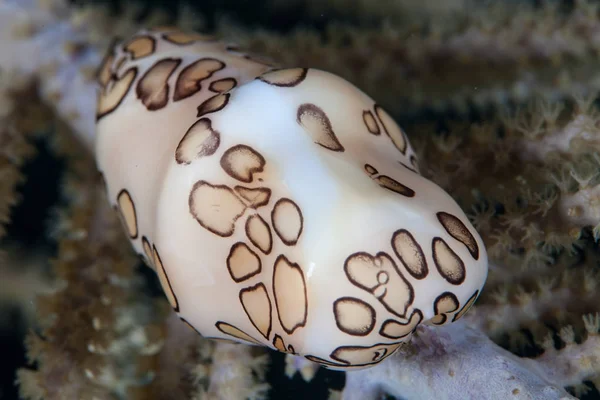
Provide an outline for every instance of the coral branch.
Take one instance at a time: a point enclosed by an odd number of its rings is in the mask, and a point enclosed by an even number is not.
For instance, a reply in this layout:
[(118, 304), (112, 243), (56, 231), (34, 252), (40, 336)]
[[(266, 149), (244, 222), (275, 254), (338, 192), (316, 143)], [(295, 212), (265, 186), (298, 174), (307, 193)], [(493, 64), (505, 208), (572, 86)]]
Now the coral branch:
[(98, 398), (122, 398), (135, 399), (131, 392), (137, 387), (146, 385), (153, 377), (149, 367), (161, 348), (160, 317), (152, 308), (152, 304), (141, 290), (142, 286), (134, 272), (135, 263), (129, 248), (123, 245), (119, 223), (104, 196), (89, 158), (77, 161), (83, 150), (74, 143), (67, 140), (65, 152), (73, 158), (69, 164), (75, 169), (68, 171), (63, 190), (71, 208), (60, 216), (60, 227), (54, 234), (59, 243), (58, 253), (52, 265), (60, 286), (53, 292), (38, 299), (36, 306), (42, 326), (40, 332), (30, 334), (27, 340), (29, 361), (37, 364), (37, 371), (22, 369), (18, 374), (22, 397), (27, 399)]
[(59, 0), (54, 1), (18, 0), (5, 0), (0, 5), (0, 53), (2, 57), (0, 64), (0, 72), (15, 71), (23, 75), (34, 76), (39, 79), (41, 96), (49, 104), (79, 133), (79, 137), (90, 149), (93, 145), (93, 138), (95, 119), (96, 90), (94, 83), (95, 70), (101, 61), (102, 53), (90, 45), (89, 33), (85, 28), (77, 27), (72, 20), (73, 16), (66, 3)]
[(296, 373), (300, 373), (301, 377), (305, 382), (309, 382), (313, 379), (320, 367), (320, 365), (310, 361), (302, 357), (295, 356), (291, 354), (287, 354), (285, 360), (285, 373), (287, 377), (292, 378)]
[(560, 338), (567, 344), (564, 348), (557, 350), (550, 335), (546, 339), (544, 344), (545, 350), (543, 354), (535, 359), (535, 361), (544, 375), (554, 382), (559, 382), (563, 386), (574, 386), (578, 385), (582, 382), (592, 379), (600, 374), (600, 314), (596, 313), (595, 315), (588, 315), (584, 317), (585, 322), (588, 335), (581, 343), (575, 343), (575, 333), (572, 327), (565, 327), (559, 332)]
[(376, 368), (347, 373), (346, 386), (342, 394), (342, 400), (360, 400), (378, 399), (384, 392), (407, 400), (432, 398), (449, 400), (470, 398), (485, 399), (510, 398), (517, 399), (573, 399), (556, 382), (536, 361), (519, 358), (494, 344), (481, 332), (460, 321), (440, 328), (422, 327), (410, 344)]
[[(267, 398), (267, 393), (270, 387), (268, 383), (261, 383), (264, 379), (268, 358), (265, 351), (254, 347), (235, 343), (218, 343), (213, 354), (213, 362), (210, 368), (210, 380), (205, 397), (200, 396), (199, 399), (214, 400), (243, 399), (256, 400), (262, 400)], [(254, 350), (258, 350), (259, 355), (253, 355)]]

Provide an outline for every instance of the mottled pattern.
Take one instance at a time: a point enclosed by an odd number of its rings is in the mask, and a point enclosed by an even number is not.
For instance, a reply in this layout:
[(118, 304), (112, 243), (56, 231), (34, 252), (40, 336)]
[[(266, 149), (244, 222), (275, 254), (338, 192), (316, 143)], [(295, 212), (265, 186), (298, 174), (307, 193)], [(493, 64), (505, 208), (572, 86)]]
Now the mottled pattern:
[(381, 336), (391, 339), (397, 340), (402, 339), (413, 333), (416, 328), (423, 318), (423, 316), (420, 310), (416, 309), (413, 313), (410, 318), (407, 322), (402, 322), (397, 320), (391, 319), (386, 320), (383, 324), (379, 332)]
[(131, 239), (136, 239), (138, 236), (138, 225), (136, 208), (133, 200), (129, 192), (125, 188), (118, 193), (117, 200), (118, 207), (122, 220)]
[[(137, 79), (136, 92), (137, 96), (150, 111), (162, 110), (171, 101), (176, 102), (191, 98), (203, 91), (205, 81), (212, 92), (223, 94), (238, 85), (235, 77), (220, 77), (211, 81), (215, 74), (227, 68), (226, 61), (208, 57), (200, 57), (196, 60), (182, 67), (180, 58), (161, 56), (161, 48), (173, 54), (173, 46), (182, 50), (189, 46), (199, 43), (216, 43), (215, 38), (208, 35), (182, 32), (174, 28), (160, 28), (138, 34), (123, 44), (112, 43), (97, 73), (97, 78), (100, 88), (97, 109), (97, 120), (115, 110), (125, 98)], [(223, 106), (221, 97), (204, 106), (205, 110), (199, 108), (199, 112), (211, 112)], [(150, 69), (145, 66), (139, 75), (138, 61), (143, 61), (153, 56), (157, 59)], [(267, 71), (272, 68), (261, 64), (261, 71)], [(246, 55), (240, 54), (236, 58), (247, 60)], [(198, 49), (187, 49), (192, 53)], [(175, 80), (170, 79), (176, 74)]]
[(101, 86), (99, 98), (98, 96), (96, 115), (98, 120), (116, 110), (129, 92), (137, 75), (137, 68), (131, 68), (120, 76), (111, 76), (105, 85)]
[(283, 198), (277, 201), (271, 214), (272, 224), (276, 233), (279, 237), (286, 245), (291, 246), (295, 245), (298, 241), (303, 229), (303, 218), (301, 209), (291, 199)]
[(225, 152), (221, 159), (221, 165), (225, 172), (232, 177), (242, 182), (249, 183), (253, 181), (253, 174), (261, 172), (264, 168), (266, 162), (263, 156), (251, 147), (246, 145), (236, 145)]
[(199, 41), (211, 41), (215, 40), (215, 37), (211, 35), (206, 35), (195, 33), (180, 32), (175, 30), (175, 31), (163, 34), (163, 38), (172, 43), (179, 45), (187, 45)]
[(453, 312), (457, 310), (459, 306), (458, 300), (454, 294), (449, 292), (445, 292), (436, 298), (433, 305), (435, 316), (431, 321), (435, 324), (438, 325), (444, 324), (447, 320), (448, 314)]
[(337, 327), (342, 331), (348, 334), (358, 336), (366, 336), (373, 330), (376, 320), (376, 313), (373, 307), (366, 302), (356, 298), (348, 297), (344, 297), (335, 301), (333, 307)]
[(395, 232), (392, 238), (392, 246), (397, 257), (399, 258), (406, 269), (415, 279), (424, 279), (428, 274), (428, 267), (424, 252), (419, 244), (411, 233), (407, 229), (402, 229)]
[(378, 124), (373, 114), (370, 110), (366, 110), (368, 111), (363, 111), (363, 120), (368, 132), (374, 135), (380, 135), (381, 132)]
[(466, 279), (466, 269), (463, 261), (442, 238), (437, 237), (432, 240), (432, 251), (435, 264), (440, 274), (449, 282), (455, 285), (461, 284)]
[(313, 138), (314, 142), (322, 146), (327, 149), (335, 151), (344, 151), (344, 147), (342, 146), (333, 130), (330, 120), (324, 111), (314, 104), (307, 103), (299, 106), (297, 112), (297, 121), (309, 134)]
[(375, 105), (375, 111), (382, 125), (384, 132), (389, 136), (393, 143), (399, 151), (403, 154), (405, 154), (408, 146), (408, 142), (403, 132), (400, 127), (396, 124), (389, 114), (379, 105)]
[(154, 53), (156, 45), (156, 41), (153, 37), (144, 35), (134, 38), (124, 45), (124, 50), (129, 53), (134, 60), (146, 57)]
[(204, 115), (222, 110), (227, 104), (229, 100), (230, 94), (228, 93), (222, 93), (214, 96), (208, 99), (197, 107), (197, 117), (200, 117)]
[(209, 86), (209, 90), (213, 92), (220, 93), (227, 92), (237, 86), (237, 82), (235, 78), (225, 78), (215, 81), (213, 81)]
[(438, 211), (437, 216), (440, 222), (451, 236), (465, 245), (475, 260), (479, 258), (479, 247), (473, 235), (460, 219), (448, 213)]
[(265, 254), (269, 254), (272, 250), (273, 240), (270, 228), (263, 218), (259, 215), (251, 215), (246, 221), (245, 227), (246, 235), (251, 242)]
[(386, 175), (380, 175), (378, 170), (370, 164), (366, 164), (364, 168), (367, 173), (381, 186), (391, 191), (407, 197), (414, 197), (416, 192), (409, 187)]
[(181, 62), (179, 59), (162, 59), (154, 64), (142, 77), (137, 84), (136, 91), (137, 96), (150, 112), (164, 108), (168, 104), (170, 87), (168, 83), (169, 79)]
[(269, 338), (272, 326), (272, 321), (271, 317), (272, 311), (272, 305), (265, 286), (263, 283), (259, 283), (253, 286), (241, 289), (239, 293), (240, 301), (248, 317), (256, 329), (267, 339)]
[(388, 311), (400, 317), (405, 317), (407, 310), (412, 303), (414, 298), (414, 292), (410, 283), (405, 277), (391, 257), (387, 254), (382, 252), (374, 256), (364, 252), (360, 252), (352, 255), (347, 259), (344, 267), (348, 280), (359, 288), (369, 292), (379, 301), (383, 304)]
[(246, 244), (242, 242), (238, 242), (232, 246), (229, 256), (227, 258), (227, 266), (230, 274), (233, 280), (238, 283), (242, 282), (261, 272), (262, 266), (260, 257)]
[(275, 70), (262, 75), (257, 78), (268, 84), (280, 87), (293, 87), (298, 85), (306, 78), (307, 74), (307, 69), (303, 68), (294, 68), (292, 69), (287, 69)]
[(153, 245), (153, 263), (155, 267), (163, 290), (167, 298), (173, 309), (177, 312), (179, 311), (179, 303), (171, 285), (170, 281), (164, 266), (157, 249)]
[(207, 118), (202, 118), (194, 123), (187, 131), (179, 143), (176, 150), (175, 157), (176, 161), (180, 164), (189, 164), (196, 159), (207, 156), (213, 155), (217, 150), (220, 144), (220, 133), (212, 129), (211, 121)]
[(307, 68), (277, 68), (203, 34), (182, 32), (174, 28), (157, 28), (140, 32), (126, 42), (112, 45), (98, 71), (98, 158), (110, 198), (135, 249), (158, 276), (166, 298), (185, 324), (208, 338), (266, 346), (282, 352), (301, 355), (328, 368), (347, 369), (370, 367), (390, 356), (425, 322), (440, 325), (460, 319), (478, 298), (487, 270), (487, 256), (479, 236), (460, 209), (437, 187), (419, 175), (418, 161), (407, 137), (388, 112), (348, 82), (325, 72)]
[[(246, 209), (246, 205), (237, 197), (232, 189), (224, 185), (213, 185), (205, 181), (199, 181), (194, 184), (189, 199), (189, 208), (191, 213), (201, 226), (215, 234), (224, 237), (228, 237), (233, 235), (235, 228), (235, 223), (244, 213)], [(210, 205), (217, 204), (219, 208), (220, 213), (214, 213)]]
[[(176, 83), (174, 97), (174, 101), (182, 100), (192, 96), (202, 90), (202, 82), (213, 75), (216, 72), (225, 68), (225, 64), (221, 61), (210, 58), (203, 58), (192, 63), (184, 68), (178, 76)], [(216, 83), (214, 81), (211, 86)]]

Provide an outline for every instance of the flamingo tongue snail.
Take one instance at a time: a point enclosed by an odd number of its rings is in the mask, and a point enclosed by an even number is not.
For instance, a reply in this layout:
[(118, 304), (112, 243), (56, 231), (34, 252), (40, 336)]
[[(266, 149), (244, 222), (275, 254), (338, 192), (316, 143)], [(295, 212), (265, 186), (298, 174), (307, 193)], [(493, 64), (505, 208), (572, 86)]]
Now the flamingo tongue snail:
[(420, 175), (415, 154), (406, 135), (385, 110), (352, 84), (328, 72), (307, 68), (276, 69), (206, 36), (169, 29), (144, 30), (111, 48), (98, 73), (96, 163), (104, 177), (111, 202), (118, 211), (133, 247), (157, 273), (168, 301), (180, 318), (205, 337), (229, 339), (303, 356), (332, 369), (365, 368), (379, 363), (407, 341), (420, 323), (440, 325), (458, 320), (476, 301), (487, 277), (487, 255), (483, 242), (459, 206), (445, 191)]

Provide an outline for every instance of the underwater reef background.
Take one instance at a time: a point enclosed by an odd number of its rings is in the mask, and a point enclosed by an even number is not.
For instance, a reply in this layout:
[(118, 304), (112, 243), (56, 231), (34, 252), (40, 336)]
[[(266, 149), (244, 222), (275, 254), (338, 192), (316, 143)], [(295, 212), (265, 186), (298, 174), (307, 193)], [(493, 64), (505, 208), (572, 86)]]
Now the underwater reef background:
[[(390, 111), (415, 146), (423, 175), (437, 183), (459, 202), (485, 241), (490, 260), (489, 278), (480, 299), (464, 319), (469, 327), (516, 356), (513, 361), (541, 381), (583, 400), (600, 398), (600, 107), (600, 1), (370, 0), (164, 1), (160, 2), (15, 0), (0, 4), (0, 10), (11, 5), (48, 14), (42, 25), (36, 18), (17, 20), (10, 30), (0, 27), (0, 228), (2, 255), (0, 259), (0, 399), (211, 399), (355, 398), (350, 391), (365, 387), (373, 398), (384, 393), (401, 398), (428, 398), (426, 393), (403, 383), (401, 365), (423, 365), (417, 354), (438, 346), (425, 332), (384, 367), (353, 375), (319, 369), (272, 351), (215, 343), (190, 334), (174, 317), (155, 277), (129, 248), (117, 217), (110, 212), (93, 160), (77, 140), (77, 114), (58, 106), (62, 92), (43, 87), (48, 77), (59, 76), (61, 63), (33, 67), (6, 50), (41, 36), (50, 21), (70, 27), (80, 35), (60, 49), (75, 59), (88, 52), (104, 53), (115, 36), (126, 37), (142, 26), (172, 25), (219, 35), (284, 66), (308, 66), (331, 71), (349, 80)], [(463, 361), (459, 370), (436, 363), (437, 353), (427, 359), (428, 379), (441, 381), (454, 374), (467, 376), (465, 390), (482, 390), (474, 376), (495, 372)], [(505, 387), (513, 398), (527, 398), (538, 386), (512, 386), (508, 376)], [(439, 398), (462, 398), (453, 386)], [(80, 73), (92, 80), (95, 70), (81, 67)], [(483, 392), (476, 398), (495, 398)], [(562, 398), (555, 393), (542, 398)]]

